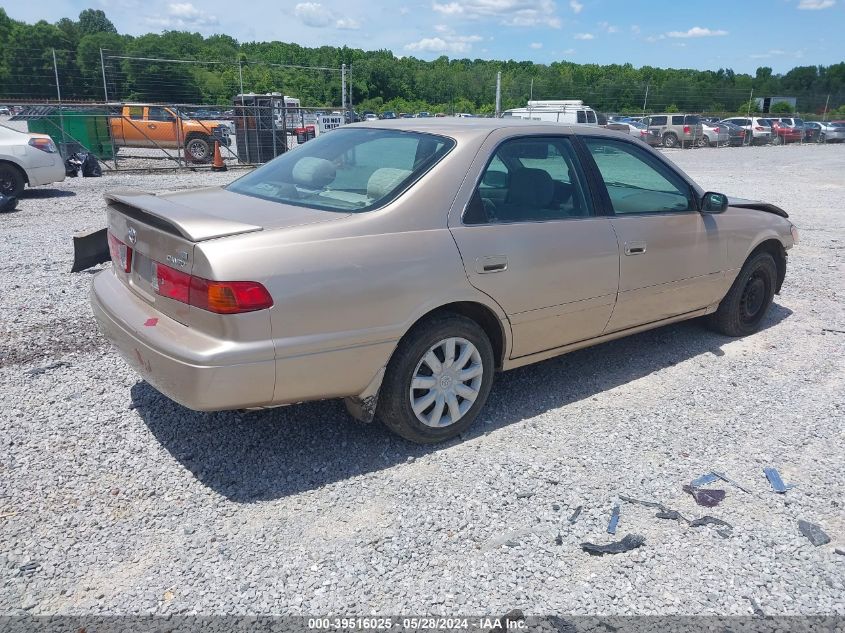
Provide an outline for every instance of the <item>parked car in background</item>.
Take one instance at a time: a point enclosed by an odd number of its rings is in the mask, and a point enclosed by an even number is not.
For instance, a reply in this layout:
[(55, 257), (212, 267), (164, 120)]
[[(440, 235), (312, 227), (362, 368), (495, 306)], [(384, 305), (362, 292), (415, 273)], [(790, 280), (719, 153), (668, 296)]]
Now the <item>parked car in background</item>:
[(117, 192), (107, 194), (107, 226), (113, 264), (93, 277), (90, 302), (100, 330), (132, 368), (168, 397), (196, 410), (259, 408), (326, 398), (345, 398), (349, 413), (365, 422), (376, 418), (396, 434), (419, 443), (436, 443), (458, 436), (474, 423), (488, 398), (496, 373), (666, 324), (706, 316), (714, 329), (728, 336), (747, 336), (759, 330), (786, 275), (787, 252), (797, 240), (797, 231), (778, 206), (706, 192), (663, 155), (625, 135), (597, 127), (494, 119), (413, 119), (339, 128), (279, 157), (225, 186), (165, 193)]
[(0, 115), (10, 116), (11, 112), (9, 108), (10, 107), (5, 106), (0, 106)]
[(623, 132), (652, 146), (661, 146), (662, 140), (658, 133), (649, 131), (644, 124), (631, 121), (614, 121), (607, 124), (607, 129)]
[(507, 110), (501, 114), (502, 118), (525, 119), (530, 120), (574, 124), (598, 125), (598, 120), (595, 111), (580, 100), (563, 100), (535, 101), (528, 101), (527, 107)]
[(669, 148), (691, 146), (699, 143), (703, 135), (701, 120), (697, 115), (688, 114), (663, 113), (646, 116), (642, 121), (650, 131), (654, 131), (661, 137), (663, 146)]
[(724, 126), (728, 132), (729, 136), (728, 144), (731, 146), (744, 146), (747, 133), (745, 129), (739, 126), (729, 122), (724, 121), (719, 123), (720, 126)]
[(138, 104), (136, 105), (123, 105), (115, 115), (110, 117), (109, 123), (114, 144), (120, 147), (147, 148), (183, 149), (193, 163), (211, 163), (215, 140), (225, 147), (231, 144), (231, 121), (207, 120), (192, 118), (181, 112), (169, 107)]
[(425, 111), (419, 111), (415, 116), (415, 118), (431, 118), (432, 116), (431, 112)]
[(397, 119), (398, 117), (395, 111), (384, 111), (379, 117), (379, 119), (386, 120), (390, 120)]
[(821, 143), (830, 142), (834, 143), (845, 141), (845, 123), (811, 121), (805, 123), (805, 129), (808, 133), (804, 140)]
[(10, 198), (18, 198), (27, 185), (31, 187), (64, 181), (66, 175), (64, 162), (55, 144), (48, 135), (25, 133), (0, 125), (0, 194)]
[(803, 140), (803, 128), (799, 129), (783, 123), (779, 118), (767, 119), (772, 129), (772, 144), (779, 145), (788, 143), (799, 142)]
[(801, 140), (805, 140), (806, 130), (805, 126), (805, 122), (801, 118), (789, 117), (777, 117), (780, 122), (801, 132)]
[(746, 132), (746, 142), (750, 144), (759, 145), (767, 144), (772, 141), (773, 135), (771, 125), (767, 119), (759, 117), (732, 117), (721, 120), (724, 122), (729, 122), (743, 128)]
[(699, 143), (700, 146), (705, 146), (716, 147), (722, 145), (727, 145), (730, 137), (729, 132), (726, 126), (719, 123), (713, 123), (709, 121), (702, 121), (702, 137)]

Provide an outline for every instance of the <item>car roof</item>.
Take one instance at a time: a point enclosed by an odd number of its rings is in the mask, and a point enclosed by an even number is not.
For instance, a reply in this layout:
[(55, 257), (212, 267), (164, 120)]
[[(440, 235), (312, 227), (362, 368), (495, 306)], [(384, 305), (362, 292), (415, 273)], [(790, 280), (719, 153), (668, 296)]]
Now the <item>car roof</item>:
[(485, 137), (494, 131), (502, 129), (523, 129), (542, 133), (547, 128), (551, 134), (553, 130), (563, 130), (572, 134), (586, 134), (608, 136), (625, 136), (619, 132), (592, 125), (565, 123), (519, 119), (501, 118), (466, 118), (462, 117), (442, 118), (380, 120), (376, 122), (365, 122), (348, 125), (343, 127), (351, 128), (388, 129), (441, 135), (468, 140), (478, 137)]

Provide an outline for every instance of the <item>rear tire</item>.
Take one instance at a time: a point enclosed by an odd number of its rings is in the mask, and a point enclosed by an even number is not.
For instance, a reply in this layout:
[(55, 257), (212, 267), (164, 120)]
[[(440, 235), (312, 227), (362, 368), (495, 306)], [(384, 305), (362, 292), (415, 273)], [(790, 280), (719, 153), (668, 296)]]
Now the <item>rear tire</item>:
[(676, 134), (670, 132), (663, 135), (663, 146), (667, 148), (675, 148), (678, 144), (678, 138)]
[(18, 198), (23, 191), (25, 186), (25, 178), (20, 169), (13, 165), (8, 163), (2, 163), (0, 166), (0, 192), (7, 197), (14, 198)]
[[(388, 365), (380, 392), (376, 415), (380, 422), (390, 430), (407, 440), (422, 444), (431, 444), (448, 440), (462, 433), (472, 425), (487, 400), (492, 383), (495, 364), (492, 346), (486, 334), (477, 323), (460, 315), (445, 313), (415, 325), (400, 342)], [(439, 371), (430, 365), (441, 365)], [(450, 351), (453, 359), (450, 364), (448, 355)], [(454, 341), (450, 350), (448, 341)], [(412, 389), (412, 383), (419, 386)]]
[(757, 331), (772, 302), (777, 281), (777, 267), (772, 255), (766, 252), (761, 252), (748, 259), (715, 313), (709, 315), (708, 325), (713, 329), (728, 336), (736, 337), (747, 336)]
[(824, 144), (826, 140), (826, 138), (825, 133), (820, 133), (817, 140), (818, 140), (819, 143)]
[(784, 140), (783, 137), (778, 134), (774, 135), (774, 136), (772, 140), (772, 144), (776, 146), (778, 146), (784, 144)]

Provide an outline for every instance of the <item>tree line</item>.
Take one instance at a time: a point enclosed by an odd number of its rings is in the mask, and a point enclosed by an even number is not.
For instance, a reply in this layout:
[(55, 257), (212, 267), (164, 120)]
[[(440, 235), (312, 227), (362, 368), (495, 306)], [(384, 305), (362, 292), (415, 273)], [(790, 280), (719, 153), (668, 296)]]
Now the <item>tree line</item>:
[[(64, 18), (52, 24), (45, 21), (29, 24), (11, 19), (0, 7), (0, 98), (20, 100), (56, 100), (53, 50), (63, 99), (84, 101), (129, 100), (168, 103), (229, 104), (240, 91), (259, 93), (279, 92), (300, 98), (303, 106), (338, 108), (341, 103), (340, 65), (346, 63), (352, 102), (357, 111), (373, 110), (491, 113), (494, 108), (496, 74), (502, 72), (502, 108), (524, 107), (530, 95), (537, 99), (581, 99), (596, 109), (609, 112), (671, 111), (740, 112), (755, 108), (751, 96), (793, 96), (798, 98), (797, 111), (809, 114), (840, 108), (845, 115), (845, 62), (826, 66), (798, 66), (783, 74), (775, 74), (770, 67), (758, 67), (754, 76), (728, 69), (709, 70), (673, 69), (625, 64), (578, 64), (566, 61), (538, 64), (528, 61), (438, 58), (432, 61), (396, 56), (389, 50), (366, 51), (347, 47), (308, 48), (285, 42), (240, 42), (229, 36), (174, 31), (136, 36), (120, 34), (102, 10), (86, 9), (75, 20)], [(195, 60), (190, 65), (157, 60)]]

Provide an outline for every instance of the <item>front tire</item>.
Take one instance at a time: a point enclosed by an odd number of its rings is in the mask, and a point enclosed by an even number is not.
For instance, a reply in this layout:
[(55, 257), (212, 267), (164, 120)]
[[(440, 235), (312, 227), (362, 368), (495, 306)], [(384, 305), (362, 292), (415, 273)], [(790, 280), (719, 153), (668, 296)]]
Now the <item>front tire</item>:
[(777, 134), (773, 137), (772, 141), (772, 145), (778, 146), (784, 144), (784, 138), (778, 134)]
[(727, 294), (720, 304), (716, 312), (709, 316), (709, 325), (717, 331), (728, 336), (737, 337), (746, 336), (758, 331), (761, 323), (772, 302), (777, 281), (777, 267), (771, 253), (761, 252), (747, 260)]
[(210, 162), (212, 157), (211, 142), (206, 138), (196, 136), (188, 139), (186, 146), (186, 151), (187, 155), (192, 162), (202, 164)]
[(417, 325), (403, 338), (388, 364), (379, 397), (376, 417), (390, 430), (408, 440), (422, 444), (432, 444), (450, 439), (462, 433), (472, 425), (487, 400), (492, 384), (495, 364), (492, 346), (485, 332), (473, 321), (460, 315), (447, 313), (432, 318)]
[(675, 148), (678, 144), (679, 140), (676, 134), (672, 133), (668, 133), (663, 136), (663, 146), (667, 148)]

